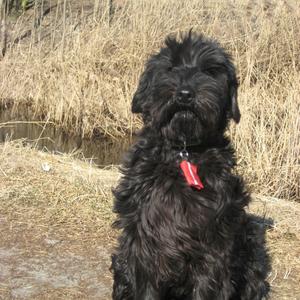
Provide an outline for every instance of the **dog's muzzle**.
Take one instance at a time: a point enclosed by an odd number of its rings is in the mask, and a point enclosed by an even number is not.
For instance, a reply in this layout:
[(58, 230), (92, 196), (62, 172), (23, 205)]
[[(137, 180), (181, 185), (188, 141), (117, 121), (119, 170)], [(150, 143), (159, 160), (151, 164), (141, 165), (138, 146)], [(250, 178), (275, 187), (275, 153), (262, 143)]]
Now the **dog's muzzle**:
[(175, 96), (176, 102), (178, 102), (180, 104), (190, 104), (193, 100), (195, 97), (195, 95), (193, 91), (189, 88), (181, 88), (176, 94), (176, 98)]

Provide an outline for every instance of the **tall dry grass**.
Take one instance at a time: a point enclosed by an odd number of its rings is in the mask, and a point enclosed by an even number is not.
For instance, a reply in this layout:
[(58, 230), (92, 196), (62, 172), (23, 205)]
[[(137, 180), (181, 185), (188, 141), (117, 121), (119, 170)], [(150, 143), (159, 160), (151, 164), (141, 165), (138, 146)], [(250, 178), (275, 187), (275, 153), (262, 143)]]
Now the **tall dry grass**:
[[(40, 7), (35, 7), (34, 14), (41, 19), (40, 25), (34, 24), (28, 25), (29, 16), (21, 16), (16, 22), (10, 34), (11, 43), (6, 55), (0, 65), (0, 100), (12, 102), (14, 113), (22, 112), (25, 103), (34, 118), (47, 118), (68, 131), (88, 136), (98, 132), (117, 138), (128, 134), (139, 125), (139, 119), (131, 117), (130, 108), (131, 98), (145, 61), (149, 54), (159, 49), (165, 36), (170, 33), (176, 34), (181, 31), (194, 30), (216, 38), (233, 54), (238, 70), (241, 84), (239, 98), (242, 120), (239, 126), (232, 126), (230, 130), (239, 158), (239, 171), (245, 176), (252, 190), (258, 193), (291, 199), (299, 199), (300, 165), (300, 101), (299, 97), (300, 85), (299, 65), (300, 43), (300, 5), (297, 0), (273, 1), (232, 0), (210, 1), (147, 0), (81, 1), (82, 7), (76, 1), (64, 0), (51, 1), (56, 6), (49, 15), (41, 18)], [(31, 30), (28, 38), (18, 39), (27, 27)]]

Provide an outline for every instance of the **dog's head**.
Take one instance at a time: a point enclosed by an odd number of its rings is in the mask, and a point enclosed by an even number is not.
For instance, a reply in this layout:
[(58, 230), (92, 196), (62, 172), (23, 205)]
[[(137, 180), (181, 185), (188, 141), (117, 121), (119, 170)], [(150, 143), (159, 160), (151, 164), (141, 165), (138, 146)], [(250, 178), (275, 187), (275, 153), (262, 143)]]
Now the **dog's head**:
[(165, 138), (176, 141), (202, 141), (208, 138), (213, 139), (214, 135), (223, 133), (227, 125), (229, 119), (233, 119), (237, 124), (240, 119), (240, 114), (237, 101), (237, 90), (238, 84), (234, 66), (229, 55), (221, 48), (217, 42), (203, 38), (201, 35), (197, 35), (190, 32), (179, 41), (172, 37), (168, 37), (165, 42), (166, 47), (162, 48), (158, 54), (152, 56), (147, 63), (134, 96), (132, 104), (132, 113), (142, 113), (144, 122), (148, 125), (153, 126), (162, 133)]

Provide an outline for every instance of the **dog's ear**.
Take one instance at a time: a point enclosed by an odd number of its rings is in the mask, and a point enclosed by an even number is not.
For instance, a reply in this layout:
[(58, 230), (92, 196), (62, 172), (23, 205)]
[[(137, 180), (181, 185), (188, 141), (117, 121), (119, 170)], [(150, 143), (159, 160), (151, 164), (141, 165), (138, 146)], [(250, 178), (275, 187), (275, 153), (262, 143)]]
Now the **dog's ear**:
[(138, 86), (138, 87), (133, 97), (132, 104), (132, 112), (135, 113), (144, 113), (144, 105), (149, 99), (151, 95), (150, 93), (151, 91), (152, 72), (150, 71), (149, 66), (148, 66), (141, 76)]
[(241, 115), (240, 112), (237, 99), (238, 81), (236, 75), (235, 68), (231, 62), (228, 69), (229, 85), (229, 94), (230, 100), (229, 113), (229, 117), (233, 119), (236, 123), (239, 123)]

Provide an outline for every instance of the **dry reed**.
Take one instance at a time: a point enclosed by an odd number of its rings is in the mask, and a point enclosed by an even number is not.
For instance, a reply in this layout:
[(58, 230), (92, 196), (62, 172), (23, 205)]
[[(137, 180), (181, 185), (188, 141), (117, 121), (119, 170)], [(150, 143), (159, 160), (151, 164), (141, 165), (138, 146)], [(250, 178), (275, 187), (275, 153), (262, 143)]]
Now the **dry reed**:
[[(294, 200), (300, 197), (300, 163), (300, 123), (299, 118), (300, 104), (299, 97), (300, 85), (299, 64), (300, 6), (298, 0), (282, 1), (254, 1), (234, 0), (210, 1), (145, 0), (81, 1), (80, 5), (71, 0), (57, 0), (57, 5), (50, 14), (42, 17), (39, 13), (39, 24), (35, 23), (28, 27), (28, 19), (33, 20), (30, 15), (22, 15), (16, 22), (10, 34), (10, 43), (6, 55), (0, 64), (0, 98), (3, 102), (12, 101), (14, 113), (22, 113), (25, 104), (30, 107), (33, 119), (48, 119), (70, 132), (88, 136), (98, 133), (117, 138), (129, 134), (140, 125), (138, 118), (133, 118), (130, 112), (130, 102), (145, 61), (149, 55), (160, 47), (165, 36), (170, 33), (174, 34), (191, 29), (218, 39), (232, 54), (237, 65), (241, 84), (239, 101), (242, 113), (242, 120), (239, 126), (230, 128), (230, 133), (233, 138), (239, 157), (239, 170), (246, 177), (251, 189), (257, 193)], [(27, 38), (19, 39), (25, 33), (29, 33)]]

